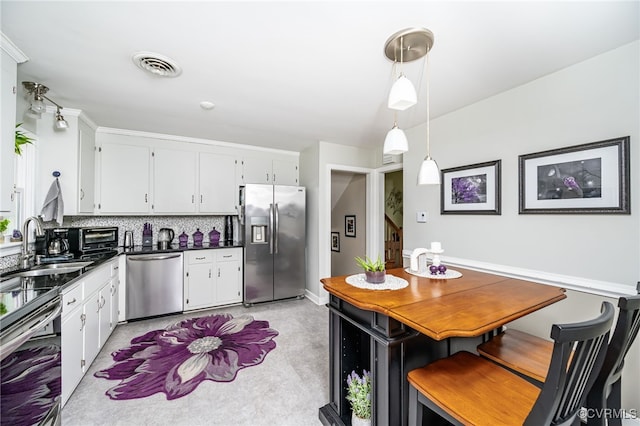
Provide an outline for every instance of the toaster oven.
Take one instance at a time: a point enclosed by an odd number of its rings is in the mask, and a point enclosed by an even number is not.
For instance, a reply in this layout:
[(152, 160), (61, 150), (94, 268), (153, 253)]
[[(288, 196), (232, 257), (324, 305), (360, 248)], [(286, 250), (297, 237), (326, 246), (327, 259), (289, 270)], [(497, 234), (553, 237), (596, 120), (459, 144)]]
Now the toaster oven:
[(69, 244), (69, 249), (77, 259), (85, 255), (103, 251), (109, 251), (118, 247), (118, 227), (80, 227), (78, 228), (69, 228), (68, 234)]

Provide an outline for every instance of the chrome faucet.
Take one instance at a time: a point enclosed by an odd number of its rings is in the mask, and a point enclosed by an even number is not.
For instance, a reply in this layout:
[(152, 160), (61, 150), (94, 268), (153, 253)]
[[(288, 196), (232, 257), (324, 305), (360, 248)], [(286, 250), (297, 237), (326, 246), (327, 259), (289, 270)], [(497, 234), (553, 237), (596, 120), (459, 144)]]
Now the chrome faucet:
[(28, 231), (29, 223), (34, 221), (35, 228), (35, 232), (36, 236), (44, 236), (43, 225), (41, 219), (35, 216), (33, 216), (26, 219), (23, 224), (22, 229), (23, 242), (22, 247), (22, 257), (21, 262), (23, 268), (28, 268), (33, 265), (31, 265), (31, 260), (34, 256), (34, 253), (29, 252)]

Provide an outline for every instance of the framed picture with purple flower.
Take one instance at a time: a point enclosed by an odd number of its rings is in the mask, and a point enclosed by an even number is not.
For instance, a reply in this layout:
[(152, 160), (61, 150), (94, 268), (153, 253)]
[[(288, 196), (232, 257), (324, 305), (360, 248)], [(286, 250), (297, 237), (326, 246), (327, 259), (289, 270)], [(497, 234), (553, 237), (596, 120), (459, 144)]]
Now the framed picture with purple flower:
[(501, 160), (491, 161), (441, 170), (441, 214), (452, 214), (501, 215)]
[(630, 136), (567, 147), (519, 156), (519, 214), (630, 214), (630, 159), (629, 154)]

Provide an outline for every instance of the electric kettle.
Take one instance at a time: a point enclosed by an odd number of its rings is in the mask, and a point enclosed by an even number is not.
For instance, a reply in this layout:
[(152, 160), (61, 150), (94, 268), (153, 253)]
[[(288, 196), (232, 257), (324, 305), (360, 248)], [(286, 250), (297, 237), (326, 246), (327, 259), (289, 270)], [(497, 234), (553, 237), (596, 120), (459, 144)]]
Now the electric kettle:
[(161, 228), (158, 235), (158, 245), (160, 249), (165, 249), (169, 248), (173, 239), (175, 235), (174, 231), (172, 229), (168, 228)]

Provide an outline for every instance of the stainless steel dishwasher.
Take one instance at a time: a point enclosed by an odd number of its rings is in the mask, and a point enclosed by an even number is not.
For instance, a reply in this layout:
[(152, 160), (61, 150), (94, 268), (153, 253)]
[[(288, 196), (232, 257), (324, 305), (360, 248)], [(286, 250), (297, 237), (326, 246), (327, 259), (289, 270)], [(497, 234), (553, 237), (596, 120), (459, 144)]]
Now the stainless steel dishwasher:
[(126, 255), (126, 302), (125, 319), (128, 320), (179, 312), (183, 312), (183, 253), (164, 253), (156, 254)]

